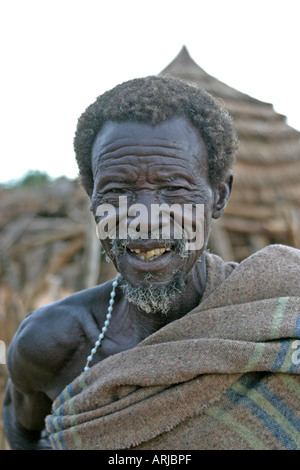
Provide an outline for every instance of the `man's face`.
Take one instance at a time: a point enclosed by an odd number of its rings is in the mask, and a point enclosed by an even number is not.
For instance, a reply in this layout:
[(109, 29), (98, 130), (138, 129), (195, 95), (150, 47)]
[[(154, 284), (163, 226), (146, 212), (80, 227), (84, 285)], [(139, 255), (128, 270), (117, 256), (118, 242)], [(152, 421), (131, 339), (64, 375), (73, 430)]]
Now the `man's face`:
[[(167, 245), (163, 240), (147, 239), (130, 241), (123, 252), (111, 252), (111, 240), (101, 241), (106, 253), (112, 260), (124, 279), (135, 286), (145, 286), (151, 277), (151, 283), (163, 285), (169, 284), (177, 273), (181, 273), (185, 277), (191, 270), (205, 249), (214, 205), (214, 195), (208, 180), (206, 148), (200, 134), (186, 118), (180, 117), (168, 120), (155, 126), (131, 122), (122, 123), (110, 122), (105, 125), (96, 137), (92, 150), (92, 166), (94, 177), (94, 191), (91, 199), (94, 216), (98, 206), (105, 203), (118, 207), (120, 196), (127, 196), (127, 206), (135, 204), (143, 204), (151, 215), (151, 204), (181, 204), (204, 205), (205, 228), (204, 247), (197, 250), (187, 252), (185, 256), (169, 247), (167, 252), (162, 249)], [(153, 250), (154, 256), (149, 257), (149, 252)]]

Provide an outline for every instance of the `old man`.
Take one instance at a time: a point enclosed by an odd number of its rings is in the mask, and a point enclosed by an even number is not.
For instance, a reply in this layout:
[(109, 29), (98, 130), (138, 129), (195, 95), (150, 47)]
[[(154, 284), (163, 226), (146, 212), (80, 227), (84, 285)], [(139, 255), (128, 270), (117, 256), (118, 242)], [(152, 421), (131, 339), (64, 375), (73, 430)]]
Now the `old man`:
[[(240, 263), (226, 263), (206, 250), (212, 218), (222, 215), (232, 189), (232, 169), (237, 148), (237, 140), (231, 119), (221, 103), (202, 90), (181, 80), (168, 77), (147, 77), (126, 82), (103, 94), (80, 117), (75, 138), (75, 150), (82, 183), (89, 197), (96, 223), (101, 225), (110, 207), (115, 209), (114, 237), (100, 236), (105, 251), (118, 271), (117, 279), (73, 295), (30, 313), (22, 323), (9, 348), (8, 365), (10, 377), (5, 396), (4, 416), (6, 435), (13, 449), (300, 449), (300, 388), (299, 377), (300, 313), (299, 250), (278, 245), (268, 247)], [(151, 213), (155, 205), (193, 208), (187, 217), (194, 232), (202, 232), (202, 244), (190, 248), (181, 218), (182, 237), (175, 237), (175, 212), (170, 214), (170, 237), (163, 236), (163, 218), (158, 219), (158, 236), (152, 236)], [(135, 235), (121, 233), (142, 211), (132, 211), (133, 206), (147, 210), (136, 226)], [(195, 207), (203, 207), (201, 224), (195, 217)], [(126, 215), (120, 208), (120, 201), (126, 198)], [(106, 225), (112, 227), (108, 217)]]

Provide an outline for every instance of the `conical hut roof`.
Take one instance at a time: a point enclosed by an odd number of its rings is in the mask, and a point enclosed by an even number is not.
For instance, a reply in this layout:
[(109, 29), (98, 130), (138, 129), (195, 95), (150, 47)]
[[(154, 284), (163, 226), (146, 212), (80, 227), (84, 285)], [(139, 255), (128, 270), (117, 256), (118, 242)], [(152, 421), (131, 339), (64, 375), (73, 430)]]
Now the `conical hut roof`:
[[(229, 86), (207, 73), (195, 63), (184, 46), (178, 55), (160, 74), (176, 76), (187, 80), (203, 88), (214, 96), (220, 98), (233, 117), (240, 143), (237, 160), (234, 170), (234, 189), (226, 210), (223, 224), (233, 233), (249, 233), (255, 235), (259, 234), (265, 237), (265, 242), (278, 242), (296, 245), (300, 243), (299, 237), (300, 225), (299, 230), (294, 227), (300, 223), (300, 132), (287, 125), (285, 116), (277, 113), (271, 104), (256, 99)], [(288, 218), (293, 218), (292, 237), (290, 224), (286, 219), (287, 210), (289, 213)]]

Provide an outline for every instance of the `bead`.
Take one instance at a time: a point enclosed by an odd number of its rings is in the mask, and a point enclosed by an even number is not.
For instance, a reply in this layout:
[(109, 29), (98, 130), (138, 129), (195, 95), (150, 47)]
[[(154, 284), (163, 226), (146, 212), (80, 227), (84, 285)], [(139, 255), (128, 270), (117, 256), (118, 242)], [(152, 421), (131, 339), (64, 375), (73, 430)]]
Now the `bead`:
[[(101, 343), (102, 338), (103, 339), (110, 321), (109, 321), (111, 317), (111, 313), (113, 310), (114, 298), (116, 294), (115, 289), (118, 285), (118, 284), (117, 280), (120, 278), (120, 274), (118, 273), (115, 280), (113, 281), (112, 286), (113, 290), (111, 291), (110, 296), (108, 311), (104, 325), (102, 329), (102, 332), (99, 334), (98, 339), (95, 343), (94, 347), (91, 351), (91, 353), (87, 358), (87, 363), (88, 363), (93, 360), (93, 356), (96, 352)], [(84, 368), (84, 372), (88, 371), (89, 367), (86, 365)]]

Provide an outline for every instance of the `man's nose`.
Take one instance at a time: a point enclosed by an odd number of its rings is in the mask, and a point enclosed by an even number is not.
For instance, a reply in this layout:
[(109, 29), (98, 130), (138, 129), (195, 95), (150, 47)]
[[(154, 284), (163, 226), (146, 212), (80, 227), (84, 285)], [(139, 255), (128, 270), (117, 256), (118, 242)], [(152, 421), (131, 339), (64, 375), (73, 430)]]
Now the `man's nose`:
[(151, 234), (151, 220), (152, 207), (155, 202), (155, 196), (151, 191), (147, 190), (141, 190), (135, 199), (135, 203), (129, 206), (128, 207), (128, 224), (132, 224), (135, 219), (139, 224), (138, 231), (143, 232), (146, 234)]
[(146, 207), (149, 213), (150, 211), (151, 213), (151, 205), (159, 202), (159, 198), (155, 191), (154, 190), (146, 189), (142, 189), (138, 191), (137, 191), (135, 195), (134, 203), (136, 204), (140, 204)]
[(154, 194), (147, 191), (139, 191), (139, 197), (135, 198), (135, 203), (128, 208), (127, 221), (128, 228), (132, 228), (134, 232), (139, 232), (139, 236), (143, 238), (151, 238), (155, 239), (162, 238), (170, 239), (172, 235), (176, 238), (181, 237), (182, 233), (182, 207), (178, 204), (172, 205), (171, 207), (167, 204), (161, 204), (158, 198), (156, 198)]

